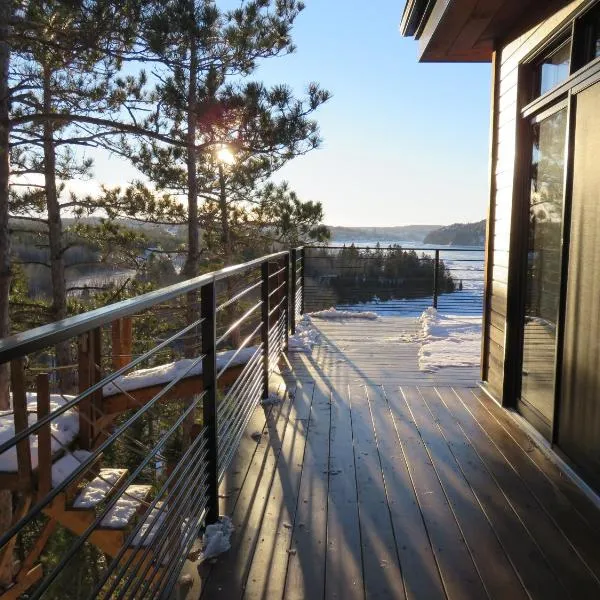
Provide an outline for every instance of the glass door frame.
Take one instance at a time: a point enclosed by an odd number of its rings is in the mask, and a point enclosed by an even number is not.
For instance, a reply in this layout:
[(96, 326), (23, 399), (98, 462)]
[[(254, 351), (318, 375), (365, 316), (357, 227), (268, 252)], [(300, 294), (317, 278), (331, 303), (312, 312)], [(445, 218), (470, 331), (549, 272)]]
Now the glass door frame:
[[(587, 4), (574, 14), (569, 23), (525, 57), (519, 66), (518, 78), (519, 102), (520, 107), (517, 125), (515, 168), (509, 268), (509, 299), (507, 309), (507, 326), (503, 406), (515, 408), (521, 395), (521, 375), (523, 363), (523, 326), (525, 314), (525, 297), (529, 235), (529, 217), (532, 135), (532, 126), (535, 121), (540, 121), (563, 109), (567, 108), (567, 124), (563, 187), (562, 240), (559, 306), (555, 344), (553, 418), (549, 428), (540, 423), (532, 425), (554, 445), (558, 438), (558, 420), (562, 377), (563, 348), (568, 276), (570, 229), (571, 225), (570, 218), (573, 170), (573, 156), (577, 94), (600, 80), (600, 56), (583, 65), (579, 64), (581, 45), (580, 39), (584, 32), (585, 15), (588, 11), (598, 9), (600, 0)], [(571, 63), (567, 79), (540, 97), (535, 97), (535, 75), (540, 58), (547, 55), (550, 48), (559, 46), (571, 35)]]

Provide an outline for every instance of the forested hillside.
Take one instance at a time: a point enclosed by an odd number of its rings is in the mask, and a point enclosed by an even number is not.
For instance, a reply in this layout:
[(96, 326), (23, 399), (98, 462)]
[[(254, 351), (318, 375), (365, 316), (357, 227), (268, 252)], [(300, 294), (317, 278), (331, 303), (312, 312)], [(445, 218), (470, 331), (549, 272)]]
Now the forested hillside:
[(428, 233), (424, 240), (425, 243), (430, 244), (460, 246), (483, 246), (485, 242), (485, 238), (486, 220), (479, 221), (481, 222), (463, 224), (458, 223), (442, 227)]

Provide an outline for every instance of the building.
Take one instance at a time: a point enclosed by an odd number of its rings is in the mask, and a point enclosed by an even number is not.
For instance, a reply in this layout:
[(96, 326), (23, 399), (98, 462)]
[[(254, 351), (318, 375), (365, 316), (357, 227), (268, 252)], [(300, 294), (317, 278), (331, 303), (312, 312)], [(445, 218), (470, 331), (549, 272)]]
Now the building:
[(401, 32), (418, 40), (420, 61), (492, 62), (492, 89), (490, 163), (490, 190), (486, 255), (486, 301), (482, 355), (483, 388), (504, 407), (516, 410), (591, 487), (600, 492), (600, 232), (600, 2), (596, 0), (555, 1), (537, 0), (408, 0), (402, 17)]

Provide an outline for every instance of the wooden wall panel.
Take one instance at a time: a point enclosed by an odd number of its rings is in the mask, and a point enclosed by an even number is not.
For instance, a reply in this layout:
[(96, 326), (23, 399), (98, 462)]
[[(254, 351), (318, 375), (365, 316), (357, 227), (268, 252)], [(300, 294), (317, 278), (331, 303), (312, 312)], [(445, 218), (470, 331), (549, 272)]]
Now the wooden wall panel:
[(494, 131), (492, 135), (492, 170), (490, 213), (494, 215), (494, 223), (489, 232), (492, 237), (490, 252), (491, 267), (488, 271), (489, 282), (485, 316), (486, 326), (484, 333), (488, 338), (482, 347), (487, 354), (482, 358), (488, 369), (483, 375), (487, 383), (486, 389), (500, 402), (511, 400), (502, 398), (505, 358), (506, 314), (508, 290), (507, 286), (510, 260), (509, 254), (515, 182), (515, 161), (518, 115), (518, 76), (520, 63), (553, 35), (586, 0), (575, 0), (546, 20), (518, 37), (498, 45), (499, 70), (496, 76)]

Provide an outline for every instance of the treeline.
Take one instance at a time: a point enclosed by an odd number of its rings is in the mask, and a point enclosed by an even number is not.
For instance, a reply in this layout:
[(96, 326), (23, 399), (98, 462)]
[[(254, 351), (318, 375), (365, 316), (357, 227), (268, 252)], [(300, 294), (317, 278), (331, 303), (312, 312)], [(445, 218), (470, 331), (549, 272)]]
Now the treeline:
[[(432, 295), (435, 270), (435, 259), (424, 254), (402, 248), (399, 244), (384, 248), (377, 245), (374, 249), (356, 247), (352, 244), (339, 250), (325, 248), (312, 250), (308, 264), (307, 275), (315, 280), (315, 285), (333, 290), (338, 304), (348, 304), (369, 302), (375, 299), (383, 301), (395, 299), (428, 297)], [(437, 273), (438, 293), (446, 293), (455, 291), (457, 285), (443, 261), (439, 260)]]
[(485, 242), (486, 228), (486, 220), (473, 223), (458, 223), (442, 227), (428, 233), (424, 240), (425, 243), (429, 244), (462, 246), (474, 246), (483, 247)]
[[(68, 292), (69, 271), (101, 263), (124, 269), (143, 270), (164, 260), (139, 261), (140, 250), (153, 245), (146, 229), (131, 226), (137, 223), (186, 232), (177, 249), (186, 255), (182, 275), (188, 278), (214, 267), (283, 246), (327, 240), (321, 203), (300, 200), (285, 183), (276, 185), (269, 178), (287, 162), (318, 147), (321, 141), (314, 113), (330, 94), (312, 82), (300, 97), (284, 83), (268, 86), (253, 77), (260, 62), (294, 52), (292, 28), (304, 5), (296, 0), (247, 0), (230, 10), (223, 10), (212, 0), (60, 0), (23, 2), (8, 0), (0, 4), (0, 337), (41, 320), (59, 320), (82, 308), (81, 299), (71, 303)], [(94, 179), (94, 163), (86, 153), (91, 148), (110, 154), (112, 162), (127, 161), (139, 171), (139, 178), (117, 188), (92, 187), (96, 192), (80, 193), (70, 183)], [(41, 298), (31, 299), (29, 280), (43, 271), (49, 283), (44, 317), (40, 315)], [(140, 291), (139, 281), (100, 296), (99, 302), (114, 301)], [(0, 408), (6, 396), (6, 372), (0, 368)], [(71, 359), (58, 348), (57, 365), (68, 364)], [(153, 278), (144, 271), (139, 279), (151, 286)]]

